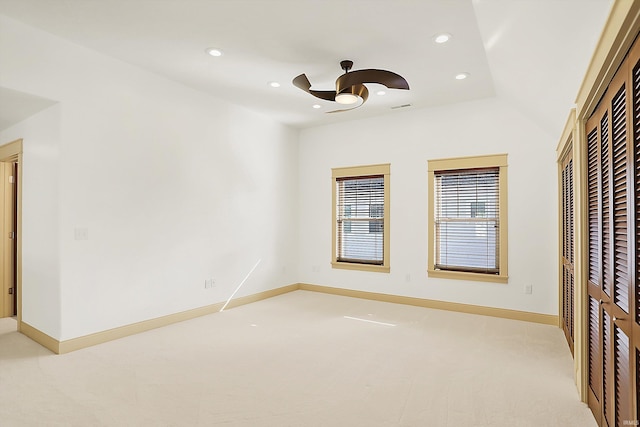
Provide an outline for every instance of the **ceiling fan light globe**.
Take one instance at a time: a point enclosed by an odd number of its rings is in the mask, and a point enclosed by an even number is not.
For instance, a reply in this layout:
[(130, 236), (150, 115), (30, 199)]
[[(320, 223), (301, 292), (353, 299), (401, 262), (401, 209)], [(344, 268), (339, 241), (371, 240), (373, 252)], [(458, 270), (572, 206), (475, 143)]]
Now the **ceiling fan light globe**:
[(354, 104), (358, 102), (359, 98), (358, 96), (350, 93), (340, 93), (342, 94), (338, 94), (335, 98), (335, 101), (341, 104), (347, 105)]

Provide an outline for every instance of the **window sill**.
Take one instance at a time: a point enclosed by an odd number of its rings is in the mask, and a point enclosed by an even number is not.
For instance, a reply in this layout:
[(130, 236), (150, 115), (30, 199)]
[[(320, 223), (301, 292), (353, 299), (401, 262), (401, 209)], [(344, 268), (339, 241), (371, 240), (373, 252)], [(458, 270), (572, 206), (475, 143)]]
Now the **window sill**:
[(428, 270), (427, 272), (429, 277), (433, 277), (440, 278), (461, 280), (476, 281), (499, 283), (503, 283), (504, 284), (508, 283), (508, 276), (504, 275), (493, 275), (477, 273), (463, 272), (452, 271), (438, 270)]
[(391, 267), (382, 265), (374, 265), (353, 263), (349, 263), (334, 261), (331, 262), (332, 268), (351, 270), (367, 271), (374, 272), (389, 273)]

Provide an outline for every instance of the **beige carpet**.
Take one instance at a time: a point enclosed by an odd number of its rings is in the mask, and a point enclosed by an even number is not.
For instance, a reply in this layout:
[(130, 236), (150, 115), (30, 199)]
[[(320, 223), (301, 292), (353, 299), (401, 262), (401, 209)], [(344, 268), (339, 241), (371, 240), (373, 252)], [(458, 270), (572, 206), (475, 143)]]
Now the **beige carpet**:
[(3, 318), (0, 324), (0, 426), (321, 426), (546, 427), (590, 427), (597, 426), (586, 405), (580, 403), (572, 376), (572, 359), (561, 331), (556, 327), (301, 291), (288, 294), (57, 357), (15, 331), (15, 321)]

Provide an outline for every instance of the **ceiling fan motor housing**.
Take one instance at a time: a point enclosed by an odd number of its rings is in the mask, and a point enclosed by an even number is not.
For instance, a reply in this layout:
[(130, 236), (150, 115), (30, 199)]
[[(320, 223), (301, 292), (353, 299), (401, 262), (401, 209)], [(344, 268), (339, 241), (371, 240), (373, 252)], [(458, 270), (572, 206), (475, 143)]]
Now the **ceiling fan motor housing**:
[(343, 110), (330, 111), (329, 113), (347, 111), (362, 106), (368, 98), (369, 92), (364, 83), (375, 83), (384, 85), (388, 88), (409, 90), (409, 86), (406, 80), (401, 76), (395, 73), (389, 71), (377, 69), (363, 69), (350, 72), (354, 62), (350, 60), (344, 60), (339, 63), (345, 73), (337, 78), (335, 91), (320, 91), (311, 89), (311, 84), (305, 74), (301, 74), (292, 80), (293, 85), (318, 98), (343, 104), (351, 104), (356, 103), (358, 98), (363, 101), (355, 107)]
[(340, 62), (341, 69), (342, 68), (345, 72), (349, 72), (353, 65), (353, 61), (349, 60), (344, 60)]

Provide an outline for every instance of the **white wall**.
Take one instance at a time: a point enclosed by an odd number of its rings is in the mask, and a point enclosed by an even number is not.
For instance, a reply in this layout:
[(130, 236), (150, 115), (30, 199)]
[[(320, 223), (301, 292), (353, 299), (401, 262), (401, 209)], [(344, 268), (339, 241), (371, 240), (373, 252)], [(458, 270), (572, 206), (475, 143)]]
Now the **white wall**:
[[(398, 112), (389, 116), (302, 130), (300, 138), (300, 282), (344, 288), (549, 314), (558, 314), (557, 258), (557, 167), (555, 161), (556, 136), (547, 134), (507, 104), (497, 99), (490, 99), (441, 108)], [(509, 215), (509, 283), (501, 284), (427, 278), (427, 160), (434, 159), (500, 153), (508, 153)], [(391, 274), (331, 269), (331, 168), (380, 163), (391, 163), (390, 226)], [(533, 286), (533, 294), (524, 294), (524, 287), (529, 284)]]
[[(259, 259), (261, 263), (237, 295), (240, 296), (299, 282), (552, 314), (557, 314), (557, 175), (554, 150), (557, 136), (545, 132), (497, 98), (441, 108), (398, 112), (390, 116), (309, 129), (299, 133), (248, 110), (232, 105), (0, 16), (0, 86), (55, 100), (60, 103), (1, 133), (0, 144), (24, 137), (23, 250), (23, 320), (60, 341), (225, 300)], [(509, 153), (509, 281), (508, 285), (427, 278), (427, 159), (498, 153)], [(331, 167), (391, 163), (391, 274), (331, 269)], [(88, 240), (75, 240), (75, 231), (87, 230)], [(217, 280), (214, 289), (203, 289), (206, 278)], [(533, 285), (533, 295), (523, 293), (527, 284)]]
[[(47, 128), (30, 119), (0, 134), (0, 144), (19, 137), (24, 137), (24, 205), (23, 223), (25, 247), (33, 248), (41, 238), (46, 246), (57, 248), (46, 252), (45, 260), (24, 256), (24, 295), (23, 320), (60, 341), (225, 300), (258, 260), (262, 262), (237, 295), (247, 295), (297, 282), (297, 228), (298, 168), (297, 132), (252, 112), (224, 102), (0, 16), (0, 86), (59, 101), (56, 107), (58, 135), (48, 135), (48, 147), (54, 155), (49, 159), (35, 158), (41, 141), (30, 134)], [(50, 286), (55, 290), (49, 307), (33, 306), (27, 296)], [(204, 289), (204, 280), (212, 277), (216, 282), (214, 289)], [(88, 232), (88, 240), (75, 240), (77, 230)], [(53, 188), (50, 192), (41, 192), (35, 181)], [(34, 231), (46, 228), (42, 235), (35, 236)]]
[(21, 164), (23, 179), (20, 185), (24, 188), (22, 202), (22, 272), (23, 282), (22, 307), (22, 317), (25, 322), (53, 336), (59, 336), (61, 331), (61, 297), (59, 235), (59, 178), (60, 156), (59, 150), (60, 140), (60, 105), (55, 105), (44, 110), (0, 133), (0, 145), (23, 138), (23, 163)]

